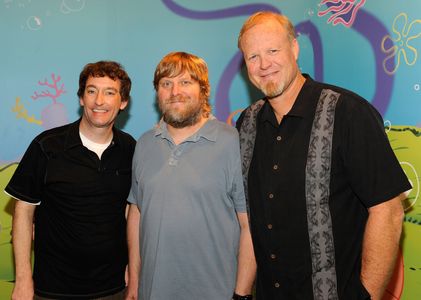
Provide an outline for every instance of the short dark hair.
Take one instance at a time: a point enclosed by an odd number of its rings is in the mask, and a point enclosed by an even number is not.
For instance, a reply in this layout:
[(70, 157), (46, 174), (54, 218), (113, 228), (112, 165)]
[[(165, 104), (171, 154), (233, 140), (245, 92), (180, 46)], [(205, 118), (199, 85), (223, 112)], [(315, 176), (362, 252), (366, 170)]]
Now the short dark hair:
[(122, 101), (130, 101), (131, 80), (127, 73), (124, 69), (122, 65), (114, 61), (99, 61), (94, 63), (90, 63), (84, 66), (79, 78), (79, 88), (77, 94), (81, 99), (85, 91), (87, 81), (89, 77), (108, 77), (114, 80), (120, 80), (121, 86), (120, 90), (120, 94)]

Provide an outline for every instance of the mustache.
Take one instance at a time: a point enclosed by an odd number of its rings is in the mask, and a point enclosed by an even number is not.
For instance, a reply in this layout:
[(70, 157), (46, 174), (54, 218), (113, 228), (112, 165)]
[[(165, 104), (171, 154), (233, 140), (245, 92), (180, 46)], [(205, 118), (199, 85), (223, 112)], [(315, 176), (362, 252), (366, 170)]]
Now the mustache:
[(187, 102), (188, 100), (188, 98), (187, 97), (179, 96), (173, 96), (175, 97), (171, 97), (165, 100), (165, 103), (170, 103), (183, 102)]

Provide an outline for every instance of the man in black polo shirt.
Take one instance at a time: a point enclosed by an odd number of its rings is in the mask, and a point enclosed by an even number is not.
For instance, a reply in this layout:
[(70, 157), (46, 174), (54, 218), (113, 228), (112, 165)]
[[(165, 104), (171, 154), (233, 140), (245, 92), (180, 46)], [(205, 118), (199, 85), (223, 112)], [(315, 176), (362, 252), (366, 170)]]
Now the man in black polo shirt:
[[(125, 271), (127, 259), (125, 207), (130, 185), (132, 156), (135, 148), (135, 140), (129, 135), (114, 127), (115, 120), (121, 110), (126, 108), (130, 98), (131, 80), (121, 65), (111, 61), (102, 61), (86, 65), (80, 74), (78, 96), (83, 112), (81, 119), (71, 124), (45, 131), (36, 137), (31, 143), (9, 183), (4, 191), (17, 200), (13, 220), (13, 246), (15, 258), (16, 278), (12, 298), (20, 299), (37, 299), (124, 299), (125, 279)], [(34, 248), (34, 269), (32, 274), (30, 257), (34, 223)]]
[(370, 103), (353, 93), (341, 88), (313, 81), (308, 75), (301, 74), (297, 63), (299, 47), (292, 24), (286, 17), (270, 12), (259, 12), (250, 17), (243, 26), (239, 36), (238, 45), (243, 53), (250, 81), (267, 96), (244, 110), (237, 123), (240, 134), (244, 181), (249, 202), (252, 235), (257, 262), (257, 299), (273, 300), (292, 299), (381, 299), (392, 273), (398, 249), (403, 213), (401, 202), (404, 198), (403, 193), (411, 187), (396, 158), (385, 135), (382, 118)]

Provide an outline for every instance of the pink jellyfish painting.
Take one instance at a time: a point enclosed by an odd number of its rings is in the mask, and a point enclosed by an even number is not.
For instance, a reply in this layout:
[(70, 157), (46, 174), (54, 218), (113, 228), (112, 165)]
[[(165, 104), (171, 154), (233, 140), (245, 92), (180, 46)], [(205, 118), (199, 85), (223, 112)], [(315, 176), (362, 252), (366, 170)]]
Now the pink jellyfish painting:
[(355, 20), (358, 10), (364, 5), (366, 0), (322, 0), (319, 5), (327, 5), (327, 9), (323, 11), (319, 11), (318, 16), (321, 17), (327, 14), (332, 13), (332, 15), (328, 18), (327, 23), (332, 23), (333, 25), (342, 24), (347, 27), (351, 27)]

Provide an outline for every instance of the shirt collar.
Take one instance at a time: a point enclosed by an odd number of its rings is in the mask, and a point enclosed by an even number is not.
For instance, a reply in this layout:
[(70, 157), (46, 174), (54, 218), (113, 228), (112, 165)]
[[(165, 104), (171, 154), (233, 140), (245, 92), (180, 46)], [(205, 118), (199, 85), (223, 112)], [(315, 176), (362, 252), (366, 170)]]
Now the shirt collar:
[(65, 148), (66, 150), (80, 145), (83, 145), (79, 135), (79, 127), (81, 119), (80, 119), (75, 122), (71, 123), (68, 128), (65, 144)]
[[(217, 127), (214, 125), (218, 122), (216, 118), (212, 115), (210, 115), (208, 121), (196, 132), (185, 140), (184, 142), (196, 142), (203, 138), (211, 142), (215, 142), (217, 138)], [(161, 119), (155, 128), (155, 135), (156, 137), (160, 136), (161, 138), (166, 139), (172, 142), (172, 139), (168, 131), (167, 127), (167, 123)]]
[[(65, 150), (81, 145), (83, 146), (79, 133), (79, 128), (81, 120), (81, 117), (80, 119), (70, 124), (69, 125), (66, 138), (65, 145)], [(121, 137), (118, 130), (114, 127), (112, 128), (113, 132), (113, 138), (111, 142), (111, 145), (117, 145), (121, 144)]]

